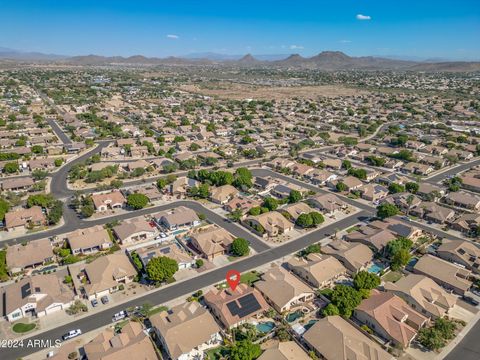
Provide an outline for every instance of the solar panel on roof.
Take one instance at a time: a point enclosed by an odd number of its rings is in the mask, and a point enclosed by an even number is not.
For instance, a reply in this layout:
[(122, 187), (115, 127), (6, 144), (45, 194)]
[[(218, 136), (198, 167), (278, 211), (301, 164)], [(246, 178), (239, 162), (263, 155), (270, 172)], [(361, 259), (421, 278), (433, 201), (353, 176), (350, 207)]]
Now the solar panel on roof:
[(245, 317), (252, 314), (261, 309), (261, 306), (253, 294), (248, 294), (243, 297), (231, 302), (227, 303), (227, 307), (233, 316), (237, 316), (237, 315), (241, 318)]
[(166, 254), (170, 253), (170, 249), (169, 247), (167, 248), (161, 249), (160, 251), (161, 253)]

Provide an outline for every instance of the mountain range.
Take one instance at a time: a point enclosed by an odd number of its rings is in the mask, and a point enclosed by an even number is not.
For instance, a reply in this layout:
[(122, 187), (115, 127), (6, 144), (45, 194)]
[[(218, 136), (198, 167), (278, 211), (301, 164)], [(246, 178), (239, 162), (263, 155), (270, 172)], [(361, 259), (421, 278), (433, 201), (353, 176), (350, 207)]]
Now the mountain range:
[(109, 57), (97, 55), (75, 56), (66, 56), (33, 52), (24, 52), (0, 47), (0, 59), (28, 62), (51, 62), (75, 65), (194, 65), (215, 65), (219, 66), (226, 65), (244, 67), (265, 67), (311, 69), (331, 71), (338, 70), (392, 70), (425, 71), (433, 72), (438, 71), (458, 72), (463, 71), (480, 71), (480, 62), (454, 61), (443, 61), (439, 59), (434, 59), (427, 61), (406, 60), (398, 58), (388, 58), (376, 56), (353, 57), (339, 51), (324, 51), (312, 57), (303, 57), (299, 54), (283, 55), (257, 55), (247, 54), (243, 56), (238, 55), (225, 55), (213, 53), (197, 53), (179, 57), (172, 57), (161, 58), (138, 55), (128, 57), (116, 56)]

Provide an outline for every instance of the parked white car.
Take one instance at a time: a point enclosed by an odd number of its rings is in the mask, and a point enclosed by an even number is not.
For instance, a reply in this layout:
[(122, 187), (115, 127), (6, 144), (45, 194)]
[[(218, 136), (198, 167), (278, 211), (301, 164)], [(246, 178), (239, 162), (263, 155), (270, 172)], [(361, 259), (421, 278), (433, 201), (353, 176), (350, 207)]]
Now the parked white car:
[(121, 311), (119, 312), (114, 314), (112, 318), (112, 322), (115, 322), (123, 319), (127, 317), (127, 312), (125, 311)]
[(63, 340), (67, 340), (73, 338), (82, 334), (82, 331), (79, 329), (75, 329), (77, 330), (72, 330), (62, 336), (62, 338)]

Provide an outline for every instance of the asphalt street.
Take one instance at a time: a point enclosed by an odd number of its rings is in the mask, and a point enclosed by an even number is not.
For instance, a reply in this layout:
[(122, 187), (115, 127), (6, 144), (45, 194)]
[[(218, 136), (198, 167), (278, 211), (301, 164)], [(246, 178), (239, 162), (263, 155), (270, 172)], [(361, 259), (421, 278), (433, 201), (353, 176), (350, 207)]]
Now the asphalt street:
[(465, 336), (462, 340), (444, 359), (447, 360), (480, 360), (480, 321), (475, 324), (475, 325)]
[[(365, 219), (370, 214), (363, 212), (359, 212), (349, 217), (307, 234), (300, 238), (277, 247), (269, 249), (233, 264), (197, 276), (188, 280), (149, 292), (146, 295), (100, 312), (96, 312), (86, 317), (73, 321), (69, 324), (60, 326), (56, 328), (25, 339), (24, 343), (36, 339), (49, 340), (54, 341), (69, 331), (75, 329), (81, 329), (83, 333), (111, 324), (113, 314), (132, 306), (139, 306), (147, 302), (153, 305), (162, 304), (183, 296), (189, 295), (198, 290), (225, 280), (226, 272), (232, 268), (242, 273), (255, 269), (263, 265), (283, 258), (321, 240), (331, 235), (338, 229), (348, 228)], [(20, 358), (42, 349), (21, 347), (19, 348), (0, 348), (0, 358), (11, 360)]]
[(57, 136), (63, 143), (64, 144), (71, 144), (72, 142), (69, 136), (66, 135), (64, 131), (63, 131), (55, 120), (51, 119), (47, 119), (48, 124), (49, 124)]
[[(319, 193), (332, 193), (332, 192), (322, 189), (314, 185), (306, 183), (297, 179), (277, 173), (268, 169), (252, 169), (252, 173), (256, 176), (266, 176), (275, 177), (280, 179)], [(453, 239), (462, 240), (465, 238), (458, 237), (426, 224), (419, 222), (408, 221), (401, 216), (395, 216), (394, 218), (406, 224), (413, 225), (427, 232), (429, 232), (439, 237)], [(370, 217), (376, 215), (376, 209), (374, 206), (343, 196), (339, 194), (335, 194), (347, 203), (369, 213)]]

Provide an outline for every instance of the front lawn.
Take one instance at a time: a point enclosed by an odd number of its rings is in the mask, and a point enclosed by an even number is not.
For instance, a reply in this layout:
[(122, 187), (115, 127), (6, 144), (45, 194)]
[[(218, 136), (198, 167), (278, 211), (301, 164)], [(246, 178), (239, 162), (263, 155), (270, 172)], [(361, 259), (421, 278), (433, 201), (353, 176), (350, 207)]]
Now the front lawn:
[(161, 306), (154, 308), (149, 311), (148, 310), (148, 315), (149, 317), (157, 313), (159, 313), (163, 311), (168, 311), (168, 307), (164, 306)]
[(1, 250), (0, 253), (0, 281), (7, 281), (9, 278), (7, 271), (6, 258), (6, 250)]
[(259, 273), (255, 271), (252, 271), (247, 273), (242, 274), (241, 273), (240, 282), (248, 285), (251, 286), (252, 284), (260, 279), (260, 277)]
[(402, 278), (403, 276), (404, 275), (400, 272), (396, 271), (391, 271), (389, 272), (383, 276), (382, 275), (382, 280), (386, 282), (395, 282)]
[(359, 230), (359, 226), (356, 225), (346, 230), (347, 233), (349, 233)]
[(27, 323), (29, 324), (21, 323), (17, 323), (13, 325), (12, 330), (17, 333), (25, 333), (32, 330), (36, 327), (36, 324), (34, 323)]

